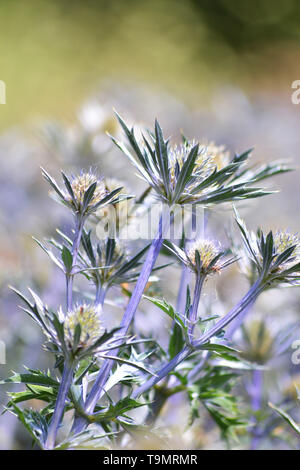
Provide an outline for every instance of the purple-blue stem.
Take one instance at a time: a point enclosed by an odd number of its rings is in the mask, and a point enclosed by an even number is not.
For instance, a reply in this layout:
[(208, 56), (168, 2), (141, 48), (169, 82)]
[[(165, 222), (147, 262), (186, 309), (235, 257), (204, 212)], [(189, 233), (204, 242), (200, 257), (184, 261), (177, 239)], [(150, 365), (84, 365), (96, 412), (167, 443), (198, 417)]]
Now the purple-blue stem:
[[(179, 291), (177, 299), (177, 311), (182, 314), (185, 314), (187, 288), (189, 284), (190, 277), (191, 271), (187, 266), (183, 265), (182, 270)], [(202, 368), (206, 361), (209, 356), (207, 352), (204, 352), (203, 357), (201, 361), (195, 369), (188, 374), (189, 378), (195, 377)], [(209, 217), (211, 215), (211, 211), (207, 208), (203, 208), (203, 225), (202, 236), (204, 240), (205, 236)], [(202, 278), (200, 287), (199, 298), (200, 299), (201, 292), (203, 284), (204, 278)], [(195, 296), (196, 292), (194, 294), (194, 300), (193, 305), (195, 302)], [(197, 279), (196, 280), (195, 291), (196, 291)], [(192, 327), (192, 332), (193, 334), (194, 327)], [(191, 341), (192, 339), (192, 334), (191, 335)], [(194, 304), (192, 308), (194, 309)], [(198, 303), (199, 306), (199, 300)], [(197, 308), (198, 311), (198, 305)]]
[[(241, 325), (242, 324), (244, 319), (247, 314), (251, 309), (255, 301), (254, 299), (245, 309), (243, 313), (242, 313), (236, 318), (235, 318), (229, 326), (226, 332), (226, 340), (230, 340), (235, 332)], [(202, 369), (209, 358), (211, 354), (209, 351), (205, 351), (202, 358), (200, 362), (194, 369), (190, 371), (188, 375), (188, 379), (191, 380), (197, 377), (198, 374)]]
[(100, 308), (101, 311), (102, 309), (104, 304), (105, 298), (107, 291), (107, 286), (99, 284), (96, 289), (96, 295), (95, 302), (95, 306)]
[(199, 349), (214, 336), (218, 334), (222, 329), (242, 312), (248, 305), (254, 301), (263, 290), (264, 286), (259, 278), (250, 289), (237, 306), (236, 306), (227, 314), (216, 323), (209, 331), (205, 333), (196, 341), (194, 341), (192, 347), (187, 346), (170, 361), (157, 372), (156, 376), (152, 377), (134, 391), (133, 396), (135, 398), (150, 389), (170, 372), (181, 362), (187, 358), (194, 350)]
[[(162, 214), (159, 221), (159, 227), (158, 232), (151, 245), (136, 284), (126, 309), (120, 325), (119, 336), (124, 336), (127, 332), (141, 299), (158, 256), (163, 242), (163, 233), (165, 228), (166, 222), (169, 223), (169, 221), (165, 219), (165, 214)], [(88, 396), (84, 406), (86, 413), (92, 413), (108, 379), (114, 363), (114, 361), (108, 359), (104, 361), (93, 386)], [(78, 434), (86, 425), (84, 418), (80, 418), (74, 421), (73, 432)], [(118, 348), (117, 348), (111, 352), (111, 355), (117, 356), (118, 352)]]
[[(187, 287), (189, 283), (189, 280), (191, 272), (187, 266), (183, 265), (182, 268), (181, 278), (178, 297), (177, 300), (177, 311), (182, 314), (185, 314), (186, 300)], [(204, 279), (199, 276), (196, 279), (193, 303), (193, 311), (192, 315), (196, 315), (197, 319), (197, 314), (200, 298), (202, 288)], [(192, 318), (190, 316), (190, 321), (188, 329), (189, 333), (189, 341), (192, 342), (193, 340), (193, 334), (194, 326)], [(195, 299), (198, 297), (198, 300)]]
[(59, 389), (55, 407), (54, 411), (49, 428), (47, 438), (45, 444), (45, 449), (53, 449), (55, 446), (56, 437), (57, 433), (63, 414), (65, 406), (66, 398), (72, 382), (74, 370), (74, 364), (71, 362), (65, 362), (64, 369)]
[(240, 328), (244, 321), (246, 317), (251, 310), (255, 301), (253, 301), (253, 302), (249, 304), (247, 308), (245, 309), (241, 315), (240, 315), (234, 320), (232, 322), (228, 328), (226, 334), (226, 339), (231, 340), (235, 332)]
[[(225, 343), (232, 338), (236, 330), (240, 327), (244, 320), (246, 315), (248, 314), (252, 307), (255, 301), (254, 299), (245, 309), (243, 313), (242, 313), (236, 318), (232, 322), (229, 326), (226, 332), (226, 339)], [(191, 380), (195, 378), (202, 369), (205, 364), (209, 358), (211, 354), (209, 351), (205, 351), (202, 358), (200, 362), (194, 369), (190, 371), (188, 375), (188, 379)]]
[(201, 293), (205, 276), (201, 275), (202, 274), (197, 274), (196, 276), (194, 293), (193, 302), (191, 309), (191, 312), (188, 319), (189, 320), (188, 327), (188, 334), (189, 340), (192, 345), (193, 341), (193, 336), (194, 330), (198, 317), (198, 311)]
[[(253, 412), (258, 412), (261, 408), (262, 403), (263, 381), (263, 370), (254, 370), (252, 374), (252, 382), (250, 386), (251, 404)], [(253, 427), (251, 429), (252, 438), (251, 445), (251, 450), (257, 449), (260, 439), (260, 431), (257, 425), (257, 420), (254, 415), (252, 418)]]
[(210, 351), (204, 351), (202, 357), (200, 361), (188, 374), (188, 379), (189, 381), (193, 381), (197, 376), (204, 366), (210, 356)]
[(179, 288), (177, 300), (176, 309), (180, 314), (184, 314), (185, 313), (186, 301), (187, 288), (189, 283), (190, 275), (190, 270), (186, 265), (182, 265), (181, 275)]
[(193, 350), (190, 346), (185, 346), (177, 355), (157, 372), (155, 376), (152, 377), (134, 391), (131, 397), (135, 399), (136, 398), (151, 388), (157, 383), (170, 373), (175, 367), (189, 356)]
[[(52, 449), (55, 445), (55, 441), (58, 429), (64, 410), (66, 398), (71, 385), (74, 371), (74, 365), (66, 360), (65, 364), (58, 395), (54, 412), (49, 429), (45, 446), (48, 449)], [(71, 272), (66, 274), (66, 302), (67, 312), (73, 309), (73, 279), (74, 275), (72, 272), (76, 264), (78, 256), (84, 222), (84, 218), (79, 216), (75, 216), (75, 231), (71, 253), (72, 253), (72, 265)]]
[(196, 348), (201, 346), (208, 341), (214, 336), (218, 334), (224, 328), (247, 308), (249, 304), (253, 303), (264, 289), (265, 287), (261, 280), (259, 278), (248, 291), (248, 292), (236, 306), (227, 314), (223, 317), (207, 332), (202, 335), (199, 340), (195, 341), (192, 345)]
[(73, 281), (74, 275), (72, 271), (76, 264), (78, 256), (84, 222), (84, 218), (76, 215), (75, 224), (75, 231), (72, 249), (72, 255), (73, 259), (72, 262), (72, 268), (71, 273), (66, 273), (66, 283), (67, 311), (72, 310), (73, 304)]

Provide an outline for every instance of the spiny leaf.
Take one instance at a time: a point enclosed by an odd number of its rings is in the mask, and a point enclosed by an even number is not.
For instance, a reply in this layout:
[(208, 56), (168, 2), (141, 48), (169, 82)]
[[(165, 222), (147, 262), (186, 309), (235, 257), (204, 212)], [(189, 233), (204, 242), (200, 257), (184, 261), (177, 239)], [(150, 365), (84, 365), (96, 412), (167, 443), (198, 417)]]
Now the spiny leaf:
[(281, 408), (277, 407), (271, 403), (269, 403), (269, 406), (273, 409), (290, 425), (292, 429), (298, 433), (300, 436), (300, 427), (294, 420), (290, 415), (283, 410)]
[(65, 246), (63, 246), (61, 255), (63, 263), (64, 263), (66, 270), (67, 273), (71, 273), (72, 268), (73, 264), (73, 257), (71, 251)]

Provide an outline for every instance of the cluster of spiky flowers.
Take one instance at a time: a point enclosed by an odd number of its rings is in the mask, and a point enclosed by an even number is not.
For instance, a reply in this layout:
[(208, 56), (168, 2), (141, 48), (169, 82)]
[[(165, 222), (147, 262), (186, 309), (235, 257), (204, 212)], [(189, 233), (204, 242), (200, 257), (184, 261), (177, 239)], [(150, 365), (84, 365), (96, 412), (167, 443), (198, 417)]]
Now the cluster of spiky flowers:
[(148, 140), (143, 134), (143, 144), (139, 144), (135, 136), (133, 128), (129, 129), (121, 117), (117, 115), (119, 121), (128, 139), (130, 150), (121, 142), (112, 137), (114, 142), (130, 160), (150, 187), (154, 189), (158, 198), (163, 202), (171, 206), (175, 204), (196, 204), (209, 205), (243, 199), (254, 198), (271, 193), (263, 189), (250, 186), (255, 182), (289, 170), (280, 164), (273, 164), (267, 165), (258, 171), (241, 168), (246, 162), (250, 154), (249, 150), (240, 155), (236, 155), (230, 160), (227, 153), (223, 147), (218, 147), (213, 144), (205, 146), (194, 141), (188, 142), (184, 137), (182, 145), (171, 147), (168, 139), (164, 138), (160, 125), (156, 120), (154, 132), (149, 132)]
[[(258, 278), (237, 305), (211, 325), (215, 317), (202, 321), (198, 314), (202, 288), (207, 277), (217, 273), (237, 259), (213, 240), (197, 239), (183, 249), (171, 244), (166, 245), (194, 275), (194, 292), (192, 297), (189, 285), (183, 286), (185, 305), (176, 311), (168, 304), (152, 298), (174, 321), (168, 349), (170, 361), (154, 373), (142, 363), (156, 351), (151, 338), (150, 350), (132, 346), (150, 341), (144, 339), (128, 340), (128, 332), (153, 271), (160, 268), (155, 267), (164, 239), (166, 223), (174, 223), (169, 213), (175, 214), (175, 205), (196, 204), (209, 205), (262, 196), (271, 192), (251, 186), (256, 182), (288, 170), (279, 164), (271, 164), (256, 170), (243, 168), (249, 157), (249, 151), (231, 158), (224, 147), (209, 143), (182, 140), (182, 144), (171, 147), (169, 139), (165, 139), (161, 128), (156, 120), (153, 132), (149, 131), (141, 144), (137, 142), (133, 129), (129, 129), (118, 115), (119, 121), (126, 135), (129, 146), (112, 139), (135, 166), (147, 184), (146, 195), (152, 190), (159, 199), (169, 206), (161, 211), (156, 234), (151, 243), (131, 258), (115, 239), (107, 235), (96, 243), (85, 225), (90, 214), (102, 219), (109, 215), (108, 204), (113, 208), (119, 203), (116, 223), (119, 230), (128, 223), (128, 205), (122, 202), (129, 197), (120, 195), (121, 185), (115, 180), (104, 180), (89, 170), (71, 178), (62, 173), (64, 189), (60, 188), (51, 176), (43, 170), (43, 175), (50, 184), (57, 198), (74, 213), (75, 223), (71, 238), (60, 232), (64, 243), (50, 242), (60, 254), (60, 259), (41, 244), (54, 263), (65, 273), (66, 291), (66, 308), (57, 312), (51, 312), (31, 290), (34, 303), (18, 293), (26, 305), (24, 309), (39, 325), (47, 337), (46, 349), (55, 355), (56, 365), (62, 373), (61, 381), (42, 376), (43, 397), (49, 402), (43, 412), (47, 413), (47, 421), (43, 418), (43, 429), (35, 427), (42, 436), (40, 443), (42, 448), (53, 449), (56, 444), (56, 437), (66, 409), (75, 409), (75, 418), (71, 434), (79, 436), (89, 423), (99, 423), (109, 436), (123, 429), (125, 413), (142, 405), (136, 399), (173, 371), (181, 362), (203, 350), (229, 353), (232, 349), (220, 344), (210, 343), (211, 339), (221, 334), (225, 327), (253, 303), (265, 288), (285, 281), (292, 283), (300, 278), (294, 238), (285, 234), (269, 234), (266, 238), (260, 231), (253, 243), (241, 225), (249, 253), (258, 271)], [(101, 317), (107, 292), (112, 285), (127, 283), (137, 279), (118, 328), (108, 332), (104, 331)], [(125, 376), (121, 373), (114, 384), (122, 386), (122, 398), (115, 404), (110, 400), (108, 407), (97, 406), (104, 391), (109, 392), (108, 382), (114, 373), (113, 368), (119, 361), (153, 376), (147, 380), (127, 372)], [(92, 304), (74, 304), (73, 280), (78, 273), (84, 274), (96, 289)], [(41, 374), (35, 372), (33, 379), (25, 378), (31, 396), (37, 396), (32, 385)], [(125, 398), (126, 387), (141, 381), (139, 386)], [(188, 384), (188, 374), (179, 382)], [(142, 256), (148, 250), (145, 262), (141, 262)], [(122, 347), (126, 347), (126, 354), (119, 354)], [(99, 369), (95, 359), (102, 359)], [(93, 384), (87, 392), (87, 385), (91, 380)], [(219, 408), (216, 422), (220, 422)], [(27, 420), (28, 429), (34, 429)], [(168, 217), (164, 216), (168, 208)]]
[(207, 276), (216, 273), (220, 273), (221, 270), (236, 261), (236, 257), (228, 257), (228, 250), (222, 250), (220, 245), (209, 239), (198, 239), (193, 242), (184, 250), (171, 243), (166, 244), (167, 248), (175, 254), (180, 261), (192, 271), (203, 276)]
[(75, 343), (78, 349), (85, 349), (91, 347), (100, 337), (104, 331), (98, 310), (92, 305), (86, 304), (77, 304), (71, 311), (67, 312), (64, 322), (64, 335), (66, 343), (70, 349), (74, 349)]

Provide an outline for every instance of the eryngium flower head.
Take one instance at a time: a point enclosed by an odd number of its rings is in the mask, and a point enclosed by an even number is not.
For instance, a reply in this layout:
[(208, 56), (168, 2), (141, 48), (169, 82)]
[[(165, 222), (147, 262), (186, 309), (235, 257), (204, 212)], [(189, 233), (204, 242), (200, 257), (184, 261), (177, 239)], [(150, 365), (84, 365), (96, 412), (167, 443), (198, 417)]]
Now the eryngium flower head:
[(87, 269), (84, 273), (93, 281), (95, 285), (105, 285), (120, 284), (135, 281), (139, 273), (137, 269), (141, 264), (141, 259), (148, 248), (147, 246), (131, 258), (122, 244), (119, 243), (117, 239), (108, 238), (97, 243), (96, 247), (92, 242), (91, 231), (83, 230), (82, 238), (81, 242), (86, 256), (81, 258), (81, 262), (85, 264), (83, 268)]
[(245, 325), (242, 326), (241, 344), (238, 343), (238, 348), (242, 351), (241, 355), (251, 362), (255, 362), (259, 364), (265, 364), (270, 361), (275, 360), (289, 349), (295, 330), (295, 325), (291, 324), (285, 325), (286, 326), (276, 324), (271, 317), (267, 318), (248, 321)]
[[(76, 305), (71, 311), (67, 312), (64, 322), (64, 336), (66, 345), (71, 349), (75, 348), (80, 350), (90, 348), (102, 334), (104, 330), (102, 326), (98, 311), (94, 306), (86, 304)], [(77, 331), (81, 331), (79, 337), (76, 337)]]
[(213, 260), (219, 255), (220, 251), (219, 249), (213, 241), (204, 239), (199, 239), (194, 242), (189, 247), (186, 252), (187, 257), (190, 261), (191, 266), (195, 267), (197, 263), (196, 258), (198, 252), (200, 259), (201, 265), (201, 269), (203, 273), (212, 271), (219, 272), (221, 268), (220, 264), (217, 259), (216, 264), (212, 264)]
[[(214, 168), (214, 164), (213, 157), (206, 152), (206, 146), (201, 146), (194, 140), (190, 141), (192, 142), (185, 141), (179, 145), (170, 146), (169, 150), (170, 170), (170, 185), (174, 191), (176, 186), (177, 180), (177, 175), (182, 169), (189, 155), (193, 148), (197, 148), (198, 149), (194, 165), (194, 172), (203, 177), (208, 176), (212, 172)], [(162, 190), (163, 188), (163, 181), (162, 183)]]
[(275, 233), (275, 236), (271, 231), (265, 236), (262, 230), (258, 229), (257, 233), (248, 232), (244, 223), (236, 212), (236, 220), (242, 235), (246, 251), (247, 256), (252, 264), (255, 268), (259, 277), (264, 283), (266, 288), (274, 287), (280, 284), (295, 285), (300, 285), (300, 242), (298, 236), (285, 231)]
[(247, 359), (248, 361), (255, 362), (259, 364), (264, 364), (268, 362), (268, 360), (272, 358), (275, 351), (275, 339), (264, 321), (259, 320), (257, 321), (252, 321), (249, 326), (242, 328), (243, 338), (244, 343), (242, 349), (241, 355)]
[(66, 189), (61, 190), (53, 178), (44, 170), (42, 170), (43, 175), (50, 184), (54, 190), (56, 198), (58, 197), (59, 201), (70, 208), (78, 217), (84, 217), (97, 210), (99, 207), (109, 203), (116, 203), (128, 196), (118, 195), (123, 187), (116, 188), (110, 192), (106, 189), (104, 182), (91, 172), (82, 172), (80, 175), (73, 177), (70, 181), (62, 171), (63, 178)]
[(166, 246), (188, 267), (194, 272), (200, 275), (205, 276), (216, 273), (220, 273), (222, 269), (231, 264), (237, 259), (233, 257), (224, 259), (227, 256), (228, 252), (221, 249), (220, 245), (211, 240), (203, 239), (197, 239), (184, 251), (174, 244), (168, 243)]
[(203, 140), (200, 144), (205, 147), (205, 154), (210, 158), (217, 169), (218, 171), (230, 164), (230, 152), (226, 149), (224, 145), (216, 145), (214, 141), (207, 142)]
[(74, 197), (73, 199), (70, 194), (66, 194), (67, 199), (72, 203), (74, 201), (75, 205), (79, 208), (83, 207), (84, 203), (84, 198), (87, 191), (90, 187), (95, 185), (95, 190), (94, 190), (91, 198), (86, 207), (87, 211), (93, 206), (102, 200), (108, 193), (106, 189), (103, 181), (97, 179), (95, 175), (89, 172), (87, 173), (83, 173), (73, 178), (71, 185), (73, 191)]
[(95, 284), (100, 283), (101, 285), (108, 284), (114, 275), (127, 260), (128, 255), (124, 247), (115, 239), (107, 238), (97, 243), (97, 246), (93, 246), (91, 238), (91, 232), (83, 231), (82, 244), (87, 258), (86, 263), (87, 267), (95, 268), (88, 272)]
[(97, 307), (93, 305), (83, 304), (79, 304), (65, 314), (60, 308), (57, 313), (49, 310), (43, 303), (39, 296), (30, 289), (29, 290), (33, 298), (33, 302), (28, 299), (20, 292), (12, 288), (25, 303), (26, 307), (22, 309), (40, 326), (47, 339), (45, 348), (55, 354), (62, 356), (66, 359), (79, 360), (94, 354), (100, 355), (110, 349), (115, 340), (114, 335), (118, 329), (114, 329), (109, 332), (105, 331), (102, 326)]
[[(295, 250), (293, 250), (294, 258), (299, 260), (300, 262), (299, 251), (299, 239), (298, 235), (294, 234), (289, 233), (291, 232), (285, 231), (277, 231), (274, 236), (274, 244), (276, 252), (279, 255), (289, 248), (295, 247)], [(291, 258), (290, 260), (287, 262), (291, 262)]]
[(230, 161), (226, 162), (227, 156), (224, 150), (213, 146), (200, 145), (194, 141), (189, 142), (184, 138), (181, 146), (170, 147), (169, 139), (165, 139), (161, 128), (156, 120), (154, 132), (148, 132), (149, 137), (142, 136), (144, 141), (140, 144), (136, 139), (133, 128), (129, 129), (121, 117), (117, 115), (119, 121), (127, 137), (130, 149), (112, 137), (113, 141), (137, 168), (141, 176), (155, 191), (157, 196), (165, 203), (171, 206), (175, 204), (201, 204), (205, 206), (229, 201), (259, 197), (271, 193), (260, 188), (249, 187), (254, 183), (268, 177), (289, 170), (278, 164), (269, 164), (256, 170), (251, 169), (247, 170), (241, 168), (246, 162), (250, 154), (249, 150), (240, 155), (235, 155)]

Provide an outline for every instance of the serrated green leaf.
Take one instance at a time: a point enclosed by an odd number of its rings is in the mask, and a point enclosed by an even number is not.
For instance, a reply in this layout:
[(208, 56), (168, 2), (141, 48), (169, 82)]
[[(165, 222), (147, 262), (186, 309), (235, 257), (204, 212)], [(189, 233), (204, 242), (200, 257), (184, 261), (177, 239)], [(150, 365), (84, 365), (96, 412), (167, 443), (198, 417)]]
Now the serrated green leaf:
[(63, 246), (61, 254), (62, 260), (66, 269), (67, 274), (68, 273), (71, 273), (73, 265), (73, 257), (71, 251), (65, 246)]
[(185, 343), (182, 329), (178, 324), (177, 322), (174, 322), (168, 348), (169, 355), (171, 359), (179, 353), (183, 348)]

